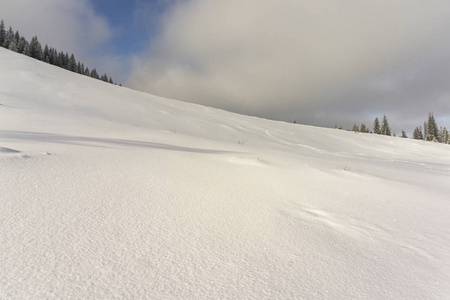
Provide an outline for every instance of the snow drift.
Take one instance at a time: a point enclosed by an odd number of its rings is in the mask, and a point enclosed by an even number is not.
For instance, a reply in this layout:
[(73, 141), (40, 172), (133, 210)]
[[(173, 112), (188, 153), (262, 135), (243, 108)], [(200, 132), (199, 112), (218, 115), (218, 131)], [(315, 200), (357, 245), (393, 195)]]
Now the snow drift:
[(271, 121), (153, 96), (87, 78), (0, 48), (0, 299), (92, 298), (173, 299), (442, 299), (450, 296), (450, 149), (447, 145)]

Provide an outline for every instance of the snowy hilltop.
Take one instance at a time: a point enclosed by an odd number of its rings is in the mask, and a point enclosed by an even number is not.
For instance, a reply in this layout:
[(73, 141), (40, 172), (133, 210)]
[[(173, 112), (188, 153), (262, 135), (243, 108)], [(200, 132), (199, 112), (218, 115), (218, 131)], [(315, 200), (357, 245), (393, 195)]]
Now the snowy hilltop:
[(82, 76), (0, 48), (0, 299), (375, 299), (446, 299), (450, 296), (450, 145), (271, 121), (149, 95)]

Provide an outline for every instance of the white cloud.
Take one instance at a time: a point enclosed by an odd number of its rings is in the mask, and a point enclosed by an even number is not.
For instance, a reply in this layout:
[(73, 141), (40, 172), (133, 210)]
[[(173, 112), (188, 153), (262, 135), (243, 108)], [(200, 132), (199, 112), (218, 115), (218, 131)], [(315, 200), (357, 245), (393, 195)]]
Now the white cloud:
[[(335, 122), (354, 122), (375, 112), (401, 114), (400, 107), (421, 100), (407, 90), (412, 85), (423, 85), (423, 97), (436, 95), (435, 99), (425, 99), (438, 107), (437, 99), (449, 94), (447, 90), (431, 90), (435, 84), (422, 79), (421, 75), (436, 72), (450, 74), (450, 66), (441, 64), (448, 58), (450, 36), (447, 32), (450, 24), (450, 5), (448, 1), (394, 0), (362, 1), (304, 0), (248, 0), (244, 1), (230, 0), (192, 0), (176, 2), (161, 20), (162, 31), (161, 36), (152, 42), (146, 54), (135, 58), (130, 84), (137, 88), (168, 97), (219, 107), (239, 112), (287, 120), (295, 118), (300, 122), (322, 125), (331, 125)], [(398, 99), (391, 99), (388, 86), (396, 83)], [(431, 106), (423, 108), (422, 114), (426, 117)], [(318, 118), (331, 118), (327, 122)], [(444, 104), (449, 115), (450, 108)], [(437, 69), (429, 68), (433, 63)]]

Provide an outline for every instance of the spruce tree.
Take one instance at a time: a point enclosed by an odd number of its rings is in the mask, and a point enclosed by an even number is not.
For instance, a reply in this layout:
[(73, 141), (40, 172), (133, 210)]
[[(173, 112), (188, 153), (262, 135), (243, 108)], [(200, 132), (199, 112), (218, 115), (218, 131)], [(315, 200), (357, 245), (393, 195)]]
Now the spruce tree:
[(367, 128), (365, 124), (363, 123), (361, 123), (360, 130), (360, 132), (366, 133), (367, 132)]
[(413, 132), (413, 139), (422, 139), (418, 136), (420, 136), (419, 131), (419, 129), (420, 128), (416, 127)]
[(9, 45), (9, 50), (16, 52), (17, 52), (18, 47), (17, 46), (15, 41), (13, 40)]
[(424, 121), (423, 134), (423, 140), (426, 140), (426, 138), (428, 134), (427, 132), (428, 126), (426, 121)]
[(449, 133), (448, 131), (444, 126), (443, 131), (443, 138), (442, 143), (446, 144), (450, 143), (449, 137)]
[(15, 43), (18, 45), (20, 38), (21, 37), (19, 31), (16, 31), (15, 35), (14, 36)]
[(353, 126), (352, 131), (357, 132), (359, 132), (358, 125), (357, 127), (356, 122)]
[(404, 138), (408, 138), (405, 131), (403, 129), (402, 132), (402, 136), (400, 137)]
[(9, 49), (9, 45), (14, 41), (15, 37), (14, 33), (11, 26), (10, 28), (9, 26), (9, 30), (6, 32), (2, 47)]
[(438, 128), (436, 123), (432, 112), (430, 112), (429, 115), (427, 125), (427, 129), (426, 140), (429, 141), (437, 141), (438, 139)]
[(42, 60), (43, 53), (41, 44), (40, 43), (38, 40), (37, 36), (34, 36), (31, 41), (29, 45), (27, 55), (33, 58), (40, 60)]
[(76, 72), (77, 70), (77, 65), (76, 60), (74, 54), (71, 54), (70, 58), (68, 60), (68, 70), (73, 71), (71, 72)]
[(24, 37), (20, 37), (18, 44), (18, 50), (17, 52), (22, 54), (26, 54), (26, 51), (28, 47), (28, 43)]
[(97, 71), (94, 67), (91, 72), (90, 75), (92, 78), (99, 79), (99, 76)]
[(4, 22), (5, 21), (1, 20), (0, 25), (0, 47), (2, 47), (4, 43), (6, 35), (6, 32)]
[(388, 122), (387, 117), (384, 115), (381, 126), (381, 134), (391, 136), (391, 132)]
[(381, 134), (380, 124), (378, 118), (375, 118), (373, 126), (373, 133), (377, 134)]
[(48, 45), (45, 45), (43, 53), (43, 61), (49, 63), (50, 63), (50, 51)]

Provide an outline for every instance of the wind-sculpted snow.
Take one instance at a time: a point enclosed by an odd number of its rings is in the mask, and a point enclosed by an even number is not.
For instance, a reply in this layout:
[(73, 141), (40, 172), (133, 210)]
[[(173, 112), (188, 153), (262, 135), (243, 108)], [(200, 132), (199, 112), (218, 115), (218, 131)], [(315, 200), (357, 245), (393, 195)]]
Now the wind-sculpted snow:
[(270, 121), (157, 97), (92, 80), (0, 49), (0, 244), (0, 299), (447, 299), (450, 295), (450, 147), (446, 145)]

